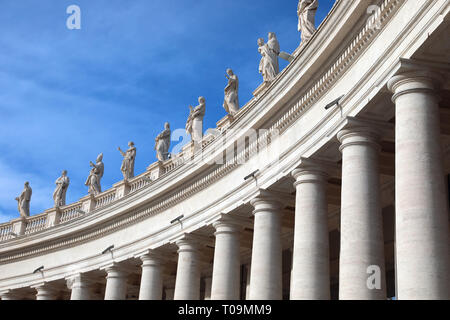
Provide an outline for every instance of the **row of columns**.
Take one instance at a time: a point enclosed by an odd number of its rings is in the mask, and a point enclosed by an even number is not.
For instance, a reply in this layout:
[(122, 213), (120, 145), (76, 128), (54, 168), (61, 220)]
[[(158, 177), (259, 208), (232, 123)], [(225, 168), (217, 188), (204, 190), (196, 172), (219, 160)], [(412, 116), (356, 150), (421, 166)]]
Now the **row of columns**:
[[(440, 142), (438, 91), (439, 76), (421, 70), (394, 77), (389, 83), (396, 109), (395, 139), (396, 145), (395, 185), (396, 199), (396, 266), (398, 299), (450, 299), (450, 275), (447, 189), (444, 182), (444, 170)], [(339, 268), (339, 299), (386, 299), (385, 262), (382, 213), (381, 209), (379, 156), (383, 125), (352, 119), (337, 134), (342, 154), (341, 233)], [(330, 300), (329, 235), (327, 222), (327, 181), (333, 166), (327, 163), (304, 159), (292, 175), (295, 179), (296, 196), (294, 242), (290, 294), (290, 299)], [(282, 300), (282, 246), (281, 229), (283, 200), (272, 193), (262, 191), (250, 202), (254, 208), (254, 228), (249, 291), (247, 295), (250, 300)], [(211, 288), (206, 294), (206, 299), (236, 300), (240, 298), (240, 232), (245, 224), (236, 217), (223, 215), (212, 224), (215, 229), (215, 247)], [(199, 240), (187, 235), (175, 241), (178, 248), (178, 261), (174, 295), (175, 300), (195, 300), (200, 298), (201, 257)], [(163, 280), (162, 257), (152, 253), (142, 255), (142, 276), (139, 298), (153, 300), (162, 299)], [(105, 299), (126, 299), (126, 273), (114, 265), (105, 269), (107, 276)], [(85, 299), (89, 298), (88, 281), (80, 276), (73, 278), (72, 299)], [(377, 270), (380, 276), (377, 289), (368, 285), (369, 270)], [(44, 287), (36, 287), (39, 299), (48, 298), (52, 293)]]

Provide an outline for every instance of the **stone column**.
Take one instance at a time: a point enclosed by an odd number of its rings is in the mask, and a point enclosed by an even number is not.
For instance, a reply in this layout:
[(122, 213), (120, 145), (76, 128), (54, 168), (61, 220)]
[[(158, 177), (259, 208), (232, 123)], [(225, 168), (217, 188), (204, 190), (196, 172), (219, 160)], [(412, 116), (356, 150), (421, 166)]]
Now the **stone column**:
[(36, 289), (37, 292), (36, 296), (36, 300), (56, 300), (59, 292), (57, 290), (47, 283), (43, 283), (33, 287), (32, 288)]
[(176, 279), (174, 296), (174, 300), (200, 300), (200, 260), (199, 246), (196, 241), (186, 237), (176, 242), (178, 249), (178, 259)]
[(67, 280), (68, 288), (71, 289), (71, 300), (90, 300), (92, 299), (91, 294), (91, 290), (92, 282), (85, 275), (81, 274), (76, 275), (68, 278)]
[(127, 290), (127, 280), (128, 274), (123, 270), (119, 267), (115, 265), (111, 265), (113, 266), (106, 267), (105, 270), (107, 274), (106, 279), (107, 279), (105, 293), (105, 300), (126, 300)]
[(324, 168), (318, 165), (312, 164), (306, 160), (299, 169), (293, 171), (292, 175), (297, 181), (293, 184), (296, 188), (295, 223), (294, 243), (291, 278), (290, 300), (330, 300), (330, 294), (329, 240), (328, 221), (328, 207), (326, 194), (327, 184), (327, 174)]
[(442, 77), (427, 71), (416, 71), (395, 76), (389, 83), (389, 88), (394, 94), (393, 98), (396, 110), (396, 218), (396, 238), (398, 299), (450, 299), (450, 272), (448, 216), (448, 195), (446, 190), (440, 132), (439, 98), (437, 92)]
[[(341, 219), (341, 240), (339, 268), (339, 299), (344, 300), (372, 300), (376, 299), (385, 300), (386, 295), (383, 226), (381, 207), (379, 172), (379, 133), (371, 127), (354, 123), (338, 133), (338, 138), (341, 143), (342, 161)], [(368, 284), (373, 268), (379, 268), (376, 274), (378, 286), (374, 288)]]
[(223, 216), (220, 220), (213, 223), (213, 225), (216, 230), (215, 234), (216, 238), (215, 245), (212, 282), (211, 299), (214, 300), (239, 300), (240, 296), (240, 231), (242, 227), (238, 220), (227, 216)]
[(142, 261), (142, 269), (141, 282), (139, 296), (139, 300), (161, 300), (163, 291), (163, 262), (161, 257), (153, 253), (149, 253), (139, 257)]
[(205, 279), (204, 277), (205, 289), (205, 295), (204, 300), (211, 300), (212, 281), (212, 278), (210, 277), (206, 277)]
[(250, 201), (254, 209), (254, 229), (251, 268), (250, 300), (282, 300), (282, 253), (281, 232), (282, 204), (279, 198), (270, 195), (265, 193)]

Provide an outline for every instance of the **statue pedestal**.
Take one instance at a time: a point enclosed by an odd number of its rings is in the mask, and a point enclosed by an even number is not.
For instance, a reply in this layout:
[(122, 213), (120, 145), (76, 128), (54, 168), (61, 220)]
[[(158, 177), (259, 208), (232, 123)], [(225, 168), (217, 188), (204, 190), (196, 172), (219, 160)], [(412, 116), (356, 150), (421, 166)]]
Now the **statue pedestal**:
[(152, 180), (155, 180), (165, 173), (163, 162), (159, 161), (158, 161), (154, 163), (153, 163), (147, 167), (146, 171), (150, 172), (150, 176)]
[(95, 208), (95, 199), (94, 195), (90, 194), (86, 196), (80, 199), (80, 200), (82, 203), (82, 210), (87, 213), (88, 213), (94, 210)]
[(25, 233), (26, 223), (27, 225), (27, 220), (25, 217), (21, 217), (11, 221), (12, 225), (12, 232), (16, 234), (17, 235), (22, 235)]
[(130, 185), (128, 181), (123, 180), (115, 184), (113, 184), (113, 188), (117, 189), (116, 190), (116, 199), (121, 198), (128, 194), (130, 190)]
[(61, 211), (60, 208), (53, 208), (45, 211), (47, 214), (47, 228), (52, 227), (59, 224), (61, 215)]

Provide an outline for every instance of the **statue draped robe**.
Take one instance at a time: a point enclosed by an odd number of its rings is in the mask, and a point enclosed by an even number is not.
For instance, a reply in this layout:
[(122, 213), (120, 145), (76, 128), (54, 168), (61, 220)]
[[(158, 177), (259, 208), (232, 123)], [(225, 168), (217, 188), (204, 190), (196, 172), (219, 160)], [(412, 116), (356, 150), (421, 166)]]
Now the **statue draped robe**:
[(200, 142), (202, 140), (203, 134), (203, 118), (205, 114), (205, 103), (201, 103), (201, 104), (194, 108), (191, 112), (188, 118), (186, 125), (186, 130), (191, 136), (192, 141), (196, 142)]
[(278, 64), (277, 58), (275, 59), (274, 55), (267, 44), (264, 44), (258, 48), (258, 50), (262, 56), (259, 67), (259, 71), (262, 75), (265, 82), (270, 82), (276, 77), (277, 73), (276, 71), (276, 67)]
[(103, 162), (97, 162), (93, 167), (91, 170), (89, 175), (85, 183), (86, 186), (89, 186), (88, 193), (94, 195), (96, 195), (102, 192), (101, 189), (101, 179), (103, 176), (104, 170), (104, 166)]
[(66, 192), (68, 188), (70, 181), (68, 177), (66, 176), (62, 176), (57, 179), (55, 183), (56, 187), (53, 194), (54, 204), (55, 202), (55, 207), (65, 206), (66, 202)]
[(130, 179), (134, 177), (134, 166), (136, 154), (136, 148), (133, 146), (128, 149), (125, 154), (122, 162), (121, 169), (124, 179), (126, 180)]
[(21, 216), (24, 217), (29, 217), (30, 215), (30, 204), (32, 192), (32, 190), (29, 186), (24, 188), (24, 189), (18, 198), (17, 197), (18, 203), (18, 210)]
[(168, 151), (170, 147), (170, 143), (171, 131), (170, 129), (166, 129), (160, 133), (157, 137), (156, 140), (156, 144), (155, 148), (157, 152), (157, 159), (160, 161), (164, 161), (168, 159), (169, 157), (169, 153)]
[(298, 31), (301, 32), (301, 38), (302, 42), (308, 41), (312, 36), (316, 30), (315, 25), (315, 17), (318, 7), (318, 0), (300, 0), (298, 6), (298, 15), (299, 19), (298, 24)]
[(225, 90), (224, 107), (227, 113), (231, 115), (233, 115), (239, 111), (238, 87), (239, 85), (238, 78), (235, 74), (229, 77), (227, 88), (226, 86)]

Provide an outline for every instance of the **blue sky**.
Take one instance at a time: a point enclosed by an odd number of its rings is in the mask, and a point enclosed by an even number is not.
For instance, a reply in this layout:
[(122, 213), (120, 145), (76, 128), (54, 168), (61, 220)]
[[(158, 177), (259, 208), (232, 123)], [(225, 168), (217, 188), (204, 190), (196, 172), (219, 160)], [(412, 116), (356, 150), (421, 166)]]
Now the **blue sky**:
[[(267, 38), (267, 32), (276, 32), (282, 50), (291, 53), (299, 45), (300, 35), (297, 31), (297, 0), (77, 0), (1, 0), (0, 9), (0, 223), (18, 217), (16, 198), (22, 190), (24, 181), (29, 181), (33, 191), (31, 214), (37, 214), (53, 206), (52, 195), (55, 180), (65, 168), (71, 180), (67, 196), (68, 204), (88, 194), (84, 183), (89, 171), (89, 161), (94, 161), (100, 152), (104, 152), (105, 174), (101, 184), (104, 190), (122, 179), (120, 168), (122, 158), (116, 147), (126, 149), (128, 141), (134, 141), (137, 148), (135, 174), (141, 174), (148, 165), (155, 161), (154, 138), (163, 129), (164, 121), (170, 121), (172, 129), (183, 128), (189, 112), (188, 105), (196, 105), (198, 96), (206, 97), (206, 115), (204, 121), (204, 129), (216, 127), (216, 122), (226, 114), (223, 108), (223, 90), (226, 85), (225, 70), (231, 67), (240, 79), (240, 101), (242, 106), (251, 99), (252, 93), (262, 81), (258, 68), (260, 56), (257, 50), (257, 37)], [(68, 30), (66, 8), (74, 3), (81, 8), (81, 30)], [(321, 0), (315, 23), (320, 24), (331, 8), (335, 0)], [(280, 59), (281, 68), (287, 64)]]

